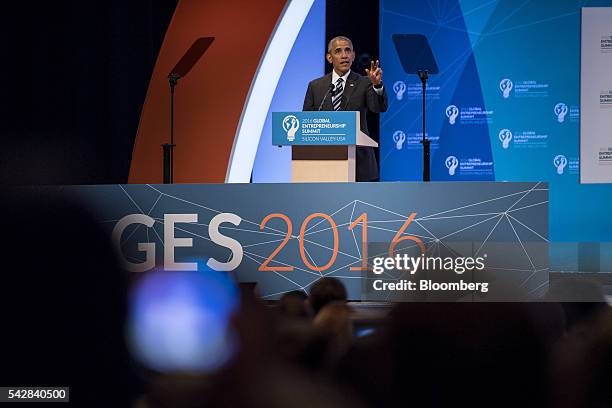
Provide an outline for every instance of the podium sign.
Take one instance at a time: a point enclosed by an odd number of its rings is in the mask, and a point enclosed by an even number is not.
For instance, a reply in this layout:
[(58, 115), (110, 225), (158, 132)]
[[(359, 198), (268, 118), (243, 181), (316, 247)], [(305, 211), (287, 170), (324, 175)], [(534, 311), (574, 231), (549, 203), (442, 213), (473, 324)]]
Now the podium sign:
[(356, 136), (358, 128), (357, 112), (351, 111), (309, 111), (307, 112), (273, 112), (272, 121), (273, 130), (272, 133), (272, 145), (353, 145), (357, 144)]

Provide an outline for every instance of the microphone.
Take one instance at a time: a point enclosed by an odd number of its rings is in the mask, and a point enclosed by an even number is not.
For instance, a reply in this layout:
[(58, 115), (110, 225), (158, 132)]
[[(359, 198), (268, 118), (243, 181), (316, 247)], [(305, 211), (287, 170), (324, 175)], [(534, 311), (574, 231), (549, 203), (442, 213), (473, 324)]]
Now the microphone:
[(323, 105), (325, 100), (329, 94), (330, 92), (334, 90), (335, 86), (333, 83), (330, 83), (327, 91), (320, 105), (319, 106), (318, 111), (321, 111)]

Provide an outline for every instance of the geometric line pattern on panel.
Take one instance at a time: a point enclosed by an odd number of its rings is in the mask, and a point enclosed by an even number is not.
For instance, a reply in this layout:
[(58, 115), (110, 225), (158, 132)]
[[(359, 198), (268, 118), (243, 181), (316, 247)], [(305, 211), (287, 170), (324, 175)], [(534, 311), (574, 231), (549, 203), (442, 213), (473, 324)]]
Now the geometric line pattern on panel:
[[(529, 242), (548, 243), (547, 238), (528, 225), (522, 217), (522, 213), (532, 208), (548, 204), (548, 200), (529, 202), (539, 192), (549, 191), (536, 182), (530, 189), (493, 197), (487, 199), (425, 215), (418, 214), (404, 235), (416, 236), (425, 243), (430, 254), (436, 254), (443, 247), (451, 251), (450, 242), (465, 238), (465, 233), (477, 231), (479, 244), (474, 255), (482, 254), (495, 233), (504, 228), (506, 237), (513, 236), (513, 244), (520, 248), (522, 267), (508, 267), (504, 265), (488, 265), (486, 269), (521, 273), (525, 275), (522, 285), (526, 286), (533, 277), (540, 272), (548, 272), (548, 267), (534, 262), (534, 255), (524, 243)], [(338, 251), (338, 257), (332, 269), (320, 272), (297, 265), (293, 265), (295, 272), (274, 271), (257, 273), (271, 274), (286, 282), (286, 289), (272, 293), (260, 293), (264, 299), (275, 298), (291, 290), (305, 291), (321, 277), (330, 276), (346, 280), (361, 279), (361, 273), (349, 272), (351, 266), (360, 266), (362, 260), (361, 223), (351, 230), (347, 229), (363, 211), (368, 211), (368, 242), (390, 242), (400, 228), (410, 216), (361, 200), (349, 200), (329, 214), (337, 223), (337, 228), (345, 239), (340, 239), (344, 244)], [(240, 226), (220, 225), (219, 231), (237, 231), (250, 239), (241, 242), (244, 253), (243, 263), (247, 260), (253, 263), (255, 269), (263, 263), (271, 253), (270, 248), (276, 248), (286, 236), (286, 230), (267, 225), (261, 230), (259, 221), (242, 218)], [(126, 230), (121, 242), (122, 247), (143, 227), (148, 241), (163, 245), (163, 235), (164, 217), (155, 216), (155, 209), (162, 200), (173, 200), (193, 210), (210, 212), (212, 216), (224, 211), (160, 191), (156, 186), (147, 185), (156, 195), (152, 203), (147, 207), (130, 194), (126, 188), (119, 186), (127, 199), (138, 213), (151, 216), (156, 222), (151, 229), (136, 223), (131, 231)], [(334, 250), (325, 241), (332, 228), (325, 219), (316, 219), (306, 229), (304, 235), (304, 249), (309, 262), (316, 266), (327, 261)], [(207, 234), (208, 223), (198, 222), (174, 227), (186, 236), (211, 241)], [(528, 290), (535, 294), (548, 284), (548, 280)], [(287, 245), (291, 242), (297, 245), (300, 236), (294, 230)], [(268, 264), (273, 270), (275, 266), (289, 266), (280, 260)], [(131, 262), (144, 262), (139, 257), (127, 256)], [(105, 219), (103, 223), (115, 224), (119, 219)], [(368, 262), (375, 257), (385, 254), (368, 254)], [(450, 232), (447, 225), (451, 220), (455, 226)], [(315, 254), (329, 254), (317, 258)], [(469, 240), (476, 241), (472, 234)], [(240, 281), (242, 276), (234, 276)], [(397, 280), (402, 277), (387, 278)]]

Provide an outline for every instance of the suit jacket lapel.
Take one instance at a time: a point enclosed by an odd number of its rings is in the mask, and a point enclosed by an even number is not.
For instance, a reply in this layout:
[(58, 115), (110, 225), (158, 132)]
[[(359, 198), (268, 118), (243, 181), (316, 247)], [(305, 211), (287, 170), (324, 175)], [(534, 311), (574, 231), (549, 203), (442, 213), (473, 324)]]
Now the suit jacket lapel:
[(329, 84), (331, 83), (332, 79), (332, 73), (328, 73), (330, 74), (325, 75), (325, 80), (322, 82), (325, 84), (325, 88), (323, 90), (323, 95), (327, 94), (327, 96), (325, 96), (325, 100), (322, 107), (322, 110), (326, 111), (333, 110), (333, 106), (331, 100), (332, 96), (330, 91), (328, 94)]
[(352, 70), (347, 79), (343, 93), (342, 100), (342, 105), (341, 110), (347, 110), (348, 106), (347, 101), (349, 101), (352, 94), (357, 86), (357, 82), (360, 76), (353, 71)]

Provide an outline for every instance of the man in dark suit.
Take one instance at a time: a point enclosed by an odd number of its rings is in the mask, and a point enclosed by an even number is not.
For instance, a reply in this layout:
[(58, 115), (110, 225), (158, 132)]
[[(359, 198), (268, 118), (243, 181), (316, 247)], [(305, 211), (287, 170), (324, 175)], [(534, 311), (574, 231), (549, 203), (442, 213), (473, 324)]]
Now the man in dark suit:
[[(386, 111), (388, 103), (386, 91), (382, 82), (382, 70), (379, 65), (379, 61), (371, 62), (370, 69), (366, 69), (366, 77), (350, 70), (355, 57), (353, 46), (350, 39), (341, 36), (334, 38), (329, 42), (326, 57), (327, 61), (334, 67), (331, 73), (310, 82), (306, 93), (303, 107), (303, 111), (328, 110), (359, 111), (361, 119), (361, 131), (369, 135), (366, 116), (367, 110), (377, 113)], [(356, 181), (373, 181), (379, 178), (378, 167), (375, 156), (374, 147), (357, 147), (356, 158), (357, 170)]]

